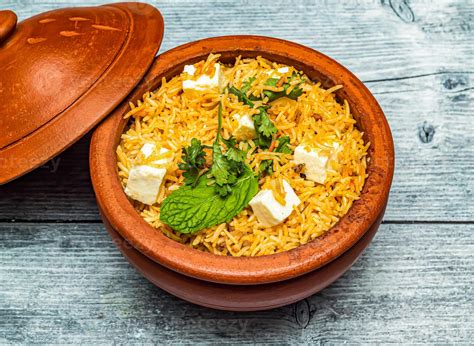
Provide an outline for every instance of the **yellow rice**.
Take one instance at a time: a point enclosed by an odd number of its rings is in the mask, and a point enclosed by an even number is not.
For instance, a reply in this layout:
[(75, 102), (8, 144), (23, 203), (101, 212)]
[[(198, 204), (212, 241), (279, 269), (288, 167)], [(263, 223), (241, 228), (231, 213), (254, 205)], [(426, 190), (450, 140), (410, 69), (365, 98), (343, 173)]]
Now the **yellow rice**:
[[(177, 165), (181, 160), (181, 148), (188, 145), (193, 137), (200, 139), (204, 144), (212, 144), (217, 132), (217, 104), (222, 98), (223, 106), (223, 135), (229, 137), (236, 126), (233, 119), (234, 114), (254, 114), (258, 112), (243, 104), (234, 96), (226, 93), (223, 97), (217, 91), (190, 97), (182, 93), (182, 83), (187, 75), (183, 73), (168, 80), (163, 79), (160, 87), (155, 92), (147, 92), (136, 105), (130, 104), (131, 109), (125, 117), (130, 119), (130, 124), (122, 136), (117, 152), (119, 174), (122, 184), (126, 187), (129, 168), (137, 164), (149, 164), (158, 158), (155, 154), (145, 160), (139, 149), (146, 143), (153, 142), (157, 148), (165, 147), (174, 153), (173, 162), (167, 173), (156, 204), (150, 206), (132, 201), (139, 214), (159, 232), (163, 232), (168, 237), (196, 249), (220, 255), (243, 256), (256, 256), (272, 254), (292, 249), (316, 238), (331, 228), (349, 209), (354, 201), (358, 199), (366, 177), (366, 156), (369, 143), (364, 143), (363, 134), (357, 128), (347, 102), (341, 104), (337, 102), (333, 93), (343, 86), (335, 86), (327, 90), (305, 78), (303, 93), (296, 101), (286, 98), (275, 100), (268, 112), (270, 117), (278, 129), (278, 136), (289, 135), (292, 149), (299, 144), (324, 150), (331, 150), (331, 143), (338, 143), (337, 159), (331, 161), (325, 183), (321, 185), (303, 178), (296, 168), (291, 155), (259, 150), (251, 140), (248, 144), (240, 141), (240, 147), (248, 149), (247, 162), (256, 173), (262, 160), (272, 159), (275, 173), (260, 180), (260, 187), (272, 188), (277, 199), (281, 188), (281, 178), (288, 181), (302, 202), (285, 221), (278, 225), (265, 228), (260, 226), (250, 207), (246, 208), (230, 222), (205, 229), (193, 235), (186, 235), (175, 232), (159, 220), (160, 204), (166, 196), (183, 184), (183, 176)], [(259, 57), (255, 59), (243, 59), (239, 57), (233, 66), (225, 66), (223, 72), (230, 84), (241, 89), (243, 81), (256, 77), (250, 92), (259, 97), (263, 96), (262, 91), (271, 88), (263, 86), (271, 71), (284, 66)], [(210, 55), (206, 60), (195, 64), (196, 72), (211, 74), (219, 55)], [(207, 158), (209, 166), (211, 156), (208, 151)], [(296, 70), (291, 66), (289, 74)], [(255, 102), (256, 107), (262, 103)]]

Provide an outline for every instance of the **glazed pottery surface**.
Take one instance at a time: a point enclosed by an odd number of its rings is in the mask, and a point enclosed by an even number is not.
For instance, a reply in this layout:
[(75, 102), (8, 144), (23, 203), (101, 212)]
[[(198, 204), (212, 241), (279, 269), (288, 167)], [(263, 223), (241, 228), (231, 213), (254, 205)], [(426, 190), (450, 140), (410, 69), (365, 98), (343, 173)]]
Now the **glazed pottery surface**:
[(60, 9), (43, 13), (25, 20), (16, 25), (16, 15), (10, 11), (0, 11), (0, 74), (1, 78), (0, 99), (0, 185), (10, 181), (32, 170), (58, 154), (74, 143), (110, 113), (130, 92), (139, 82), (150, 66), (160, 45), (163, 34), (163, 21), (160, 12), (150, 5), (136, 3), (119, 3), (104, 6)]

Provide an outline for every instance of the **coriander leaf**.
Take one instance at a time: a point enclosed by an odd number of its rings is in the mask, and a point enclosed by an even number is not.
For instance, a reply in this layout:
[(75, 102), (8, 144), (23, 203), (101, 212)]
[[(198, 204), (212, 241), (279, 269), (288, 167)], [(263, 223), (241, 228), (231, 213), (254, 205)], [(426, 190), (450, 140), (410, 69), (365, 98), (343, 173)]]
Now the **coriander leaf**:
[(266, 174), (270, 175), (273, 174), (273, 160), (266, 159), (268, 160), (262, 160), (259, 166), (259, 175), (260, 177)]
[[(274, 151), (277, 152), (287, 154), (292, 154), (293, 152), (291, 148), (289, 147), (290, 141), (290, 137), (288, 136), (282, 136), (277, 140), (278, 144)], [(269, 160), (264, 160), (260, 163), (259, 168), (259, 174), (261, 177), (264, 173), (269, 175), (273, 174), (273, 160), (267, 159)]]
[(234, 147), (231, 147), (227, 149), (226, 153), (226, 157), (230, 160), (237, 162), (244, 162), (246, 157), (246, 153), (242, 150), (238, 148)]
[(279, 78), (269, 78), (265, 83), (265, 85), (270, 86), (276, 87), (274, 86), (276, 86), (278, 81), (279, 81)]
[(213, 186), (209, 186), (209, 178), (202, 176), (195, 188), (185, 185), (174, 191), (162, 202), (160, 213), (160, 220), (176, 231), (183, 233), (195, 233), (205, 228), (208, 228), (231, 220), (245, 208), (258, 191), (258, 180), (249, 167), (245, 165), (244, 172), (238, 179), (233, 186), (231, 192), (223, 198), (217, 193)]
[(210, 170), (211, 175), (215, 178), (215, 180), (218, 185), (222, 185), (228, 183), (229, 178), (231, 174), (229, 171), (231, 167), (228, 159), (224, 156), (218, 143), (214, 143), (213, 148), (213, 163)]
[[(215, 188), (219, 195), (224, 197), (230, 193), (232, 189), (232, 185), (236, 182), (238, 177), (242, 174), (243, 170), (245, 156), (240, 159), (241, 154), (239, 149), (235, 148), (236, 142), (235, 138), (224, 139), (221, 134), (222, 122), (222, 104), (219, 102), (218, 115), (218, 132), (213, 147), (213, 163), (210, 170), (209, 178), (214, 178), (215, 184)], [(219, 141), (221, 141), (228, 146), (228, 152), (223, 154)]]
[(283, 136), (278, 139), (278, 145), (275, 150), (275, 152), (277, 152), (287, 154), (293, 154), (293, 152), (291, 148), (289, 147), (290, 141), (290, 137), (288, 136)]
[(255, 124), (258, 132), (263, 134), (266, 137), (270, 137), (277, 132), (277, 129), (273, 123), (270, 119), (267, 113), (263, 108), (264, 107), (260, 107), (259, 110), (260, 111), (258, 115), (254, 117), (254, 123), (257, 118), (257, 123)]
[[(247, 95), (248, 91), (251, 89), (252, 85), (252, 84), (256, 79), (255, 77), (251, 77), (248, 81), (244, 81), (243, 84), (243, 85), (240, 90), (244, 95)], [(261, 99), (257, 97), (252, 94), (248, 95), (250, 96), (245, 96), (251, 101), (257, 101)]]
[[(283, 91), (277, 92), (266, 90), (263, 92), (266, 97), (268, 97), (268, 101), (271, 102), (277, 100), (278, 98), (285, 97), (295, 100), (303, 94), (303, 90), (299, 87), (304, 81), (298, 73), (294, 72), (290, 78), (290, 83), (294, 79), (298, 77), (300, 78), (300, 82), (287, 96), (286, 92), (290, 85), (289, 83), (285, 83), (281, 86), (285, 89)], [(271, 78), (266, 81), (265, 85), (272, 86), (276, 86), (279, 80), (278, 78)]]
[(247, 94), (247, 93), (250, 89), (252, 84), (256, 79), (255, 77), (250, 77), (248, 81), (244, 81), (241, 90), (242, 93)]
[(237, 144), (237, 139), (234, 137), (232, 136), (227, 139), (221, 137), (222, 142), (228, 147), (226, 148), (235, 147)]
[(192, 138), (190, 146), (182, 148), (182, 158), (183, 162), (178, 164), (179, 169), (184, 171), (183, 175), (185, 179), (185, 184), (190, 185), (196, 184), (199, 177), (199, 173), (204, 167), (205, 161), (205, 157), (206, 153), (203, 151), (204, 147), (198, 139)]
[(259, 107), (259, 113), (253, 116), (254, 123), (257, 134), (256, 144), (263, 149), (267, 149), (271, 146), (273, 136), (277, 131), (277, 129), (273, 123), (270, 119), (264, 107)]
[[(183, 174), (185, 183), (187, 185), (192, 185), (194, 186), (196, 184), (200, 174), (199, 175), (200, 171), (198, 168), (194, 167), (188, 167)], [(180, 169), (184, 169), (180, 166), (179, 167)]]
[(254, 107), (254, 103), (246, 96), (246, 94), (241, 91), (233, 86), (228, 89), (230, 93), (236, 95), (240, 101), (249, 106), (253, 108)]
[[(270, 119), (266, 111), (267, 107), (266, 106), (262, 106), (258, 108), (259, 113), (253, 116), (254, 124), (256, 129), (257, 135), (256, 141), (257, 145), (263, 148), (267, 148), (271, 145), (272, 139), (272, 135), (276, 133), (277, 129), (273, 123)], [(240, 101), (246, 104), (251, 107), (254, 107), (254, 103), (240, 90), (234, 87), (230, 87), (229, 92), (237, 96)]]

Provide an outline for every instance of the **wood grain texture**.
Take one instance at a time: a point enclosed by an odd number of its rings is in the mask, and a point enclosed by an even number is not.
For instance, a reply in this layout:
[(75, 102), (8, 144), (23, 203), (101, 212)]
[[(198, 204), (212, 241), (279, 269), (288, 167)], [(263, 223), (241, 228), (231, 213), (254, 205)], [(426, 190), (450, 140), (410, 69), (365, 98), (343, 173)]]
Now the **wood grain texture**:
[[(362, 79), (378, 99), (388, 118), (394, 136), (396, 151), (396, 168), (391, 197), (382, 227), (366, 253), (347, 274), (323, 292), (292, 306), (266, 312), (246, 314), (218, 312), (188, 304), (152, 286), (127, 264), (100, 225), (87, 168), (89, 136), (42, 168), (0, 189), (0, 285), (0, 342), (58, 342), (110, 343), (114, 342), (251, 343), (257, 341), (272, 343), (312, 342), (317, 343), (371, 343), (402, 342), (471, 343), (474, 338), (473, 295), (474, 277), (473, 204), (474, 138), (473, 94), (474, 58), (474, 2), (466, 0), (418, 1), (391, 0), (293, 1), (291, 6), (283, 0), (198, 1), (180, 0), (154, 2), (165, 18), (165, 36), (160, 52), (196, 39), (227, 34), (255, 34), (279, 37), (310, 46), (336, 59)], [(102, 3), (98, 1), (72, 0), (8, 0), (0, 2), (0, 9), (13, 9), (22, 20), (36, 13), (60, 7)]]
[[(465, 203), (473, 198), (474, 182), (469, 177), (474, 168), (474, 132), (466, 130), (474, 127), (473, 107), (474, 39), (472, 24), (474, 5), (470, 2), (445, 1), (429, 7), (424, 1), (410, 5), (416, 16), (414, 22), (406, 23), (400, 19), (389, 4), (372, 1), (345, 1), (332, 6), (327, 3), (297, 2), (297, 7), (289, 9), (281, 2), (272, 2), (273, 6), (265, 6), (265, 2), (230, 2), (200, 3), (189, 1), (164, 2), (158, 5), (164, 16), (166, 31), (161, 51), (189, 41), (205, 37), (233, 33), (250, 33), (276, 36), (296, 41), (313, 47), (337, 59), (364, 80), (379, 101), (387, 116), (394, 136), (397, 162), (391, 198), (385, 219), (393, 221), (413, 220), (422, 221), (473, 221), (474, 203)], [(87, 142), (83, 141), (43, 168), (16, 182), (0, 188), (0, 195), (6, 195), (0, 202), (0, 220), (99, 220), (90, 186), (87, 167)], [(5, 2), (0, 8), (13, 8), (22, 19), (36, 12), (68, 5), (72, 2), (57, 2), (35, 1), (32, 5), (23, 1), (16, 3)], [(273, 18), (280, 24), (270, 28), (266, 21), (259, 20), (249, 25), (258, 15)], [(433, 129), (428, 142), (424, 128)], [(52, 174), (54, 164), (59, 163), (59, 170)], [(21, 211), (16, 206), (25, 201)], [(297, 15), (304, 9), (305, 16)], [(249, 9), (241, 12), (243, 5)]]
[(226, 313), (199, 307), (177, 299), (150, 284), (127, 264), (101, 225), (44, 224), (40, 226), (28, 224), (0, 225), (0, 277), (2, 277), (0, 295), (0, 316), (4, 317), (0, 326), (0, 343), (18, 341), (48, 343), (80, 342), (85, 343), (123, 342), (125, 337), (131, 342), (206, 342), (251, 343), (255, 341), (278, 343), (311, 342), (321, 343), (412, 342), (452, 343), (469, 340), (474, 332), (473, 274), (474, 258), (473, 225), (425, 225), (421, 233), (418, 225), (383, 225), (371, 245), (351, 270), (329, 288), (298, 304), (266, 312), (250, 313)]
[[(396, 156), (396, 165), (390, 200), (384, 220), (392, 221), (474, 221), (474, 203), (465, 203), (473, 199), (474, 181), (471, 177), (474, 167), (474, 131), (468, 130), (474, 128), (474, 119), (472, 112), (474, 101), (474, 90), (463, 90), (462, 81), (470, 76), (450, 73), (411, 78), (366, 83), (377, 98), (389, 119), (394, 139)], [(54, 221), (99, 220), (89, 176), (88, 163), (88, 147), (90, 135), (63, 154), (48, 163), (43, 167), (16, 181), (0, 187), (0, 220), (50, 220)]]

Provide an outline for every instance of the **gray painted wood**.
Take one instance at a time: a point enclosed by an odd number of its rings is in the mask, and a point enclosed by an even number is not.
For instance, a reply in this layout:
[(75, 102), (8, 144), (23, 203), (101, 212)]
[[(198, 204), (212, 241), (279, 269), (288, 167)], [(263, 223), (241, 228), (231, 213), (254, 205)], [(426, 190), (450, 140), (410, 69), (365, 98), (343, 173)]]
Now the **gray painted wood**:
[[(349, 1), (332, 7), (326, 2), (317, 3), (303, 2), (291, 10), (280, 1), (269, 3), (243, 2), (250, 9), (241, 13), (243, 5), (236, 2), (217, 2), (213, 5), (186, 1), (159, 3), (165, 19), (166, 31), (161, 51), (198, 38), (234, 33), (252, 33), (282, 37), (309, 45), (337, 59), (364, 80), (378, 99), (389, 120), (395, 141), (397, 165), (390, 202), (385, 220), (450, 221), (473, 221), (474, 203), (465, 203), (473, 198), (474, 180), (469, 178), (474, 168), (474, 132), (467, 130), (474, 128), (473, 106), (474, 40), (472, 17), (474, 2), (445, 2), (436, 6), (429, 6), (424, 2), (411, 4), (416, 20), (407, 24), (395, 14), (390, 5), (369, 1)], [(0, 220), (98, 220), (87, 168), (87, 142), (83, 141), (68, 152), (22, 180), (0, 188), (0, 194), (7, 196), (0, 201)], [(67, 6), (67, 2), (34, 1), (34, 7), (31, 2), (22, 1), (14, 4), (3, 4), (0, 8), (12, 8), (22, 17), (60, 6)], [(256, 15), (275, 17), (276, 26), (260, 19), (252, 26), (250, 22), (260, 17)], [(23, 209), (18, 211), (17, 204), (25, 201)], [(425, 136), (429, 129), (433, 129), (432, 136)], [(298, 15), (296, 11), (304, 11), (305, 15)], [(215, 14), (212, 21), (209, 11)]]
[[(369, 249), (348, 273), (326, 290), (295, 305), (271, 311), (250, 314), (217, 312), (184, 302), (152, 286), (127, 264), (100, 224), (88, 173), (87, 154), (90, 135), (44, 167), (0, 189), (0, 342), (85, 343), (168, 342), (251, 343), (257, 341), (269, 343), (313, 342), (318, 343), (372, 343), (403, 342), (470, 343), (474, 338), (473, 296), (474, 272), (473, 204), (474, 140), (473, 130), (474, 22), (474, 2), (466, 0), (418, 1), (399, 0), (291, 1), (273, 0), (179, 1), (153, 2), (165, 16), (166, 29), (161, 52), (195, 39), (228, 34), (258, 34), (284, 38), (310, 46), (340, 61), (366, 83), (381, 104), (391, 125), (396, 147), (396, 170), (391, 196), (384, 223)], [(13, 9), (21, 18), (59, 7), (102, 3), (98, 1), (60, 0), (0, 1), (0, 9)]]
[(0, 294), (0, 316), (4, 316), (0, 328), (0, 342), (79, 342), (92, 343), (133, 341), (140, 342), (160, 341), (177, 342), (220, 342), (249, 343), (255, 341), (280, 343), (303, 342), (337, 343), (342, 342), (360, 343), (371, 342), (430, 342), (445, 343), (468, 341), (474, 331), (473, 271), (474, 257), (473, 225), (382, 225), (372, 244), (361, 258), (346, 274), (330, 287), (298, 304), (270, 311), (253, 313), (235, 313), (215, 311), (184, 302), (154, 287), (127, 264), (101, 225), (95, 224), (5, 224), (0, 226), (0, 274), (2, 278)]
[[(391, 221), (415, 220), (420, 221), (474, 221), (474, 203), (465, 203), (473, 199), (474, 181), (471, 177), (474, 167), (474, 131), (468, 130), (474, 128), (473, 106), (474, 90), (462, 91), (461, 81), (466, 75), (447, 73), (407, 79), (367, 83), (381, 104), (389, 119), (395, 143), (396, 155), (396, 168), (390, 200), (385, 219)], [(49, 162), (42, 168), (17, 181), (0, 187), (0, 194), (5, 196), (0, 201), (0, 219), (7, 220), (99, 220), (89, 177), (88, 164), (88, 150), (89, 136), (62, 155)], [(430, 138), (425, 137), (431, 127), (433, 132)], [(452, 89), (445, 88), (444, 84), (449, 85)], [(22, 203), (21, 211), (17, 206)]]

